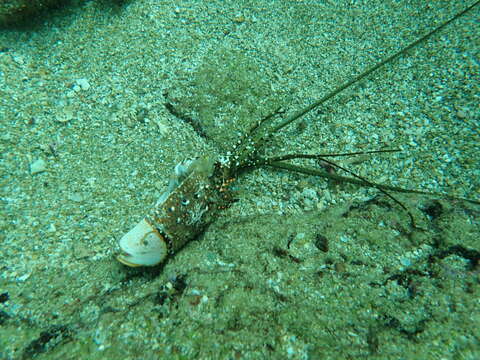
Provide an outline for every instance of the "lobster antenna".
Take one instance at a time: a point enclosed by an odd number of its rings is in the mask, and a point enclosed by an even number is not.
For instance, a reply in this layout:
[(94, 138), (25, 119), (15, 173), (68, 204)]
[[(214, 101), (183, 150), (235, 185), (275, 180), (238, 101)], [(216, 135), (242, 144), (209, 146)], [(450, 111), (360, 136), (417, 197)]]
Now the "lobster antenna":
[(473, 4), (451, 18), (423, 36), (400, 50), (396, 53), (374, 65), (351, 80), (339, 86), (323, 97), (305, 108), (299, 111), (272, 128), (267, 135), (267, 138), (279, 130), (283, 128), (304, 115), (327, 101), (341, 92), (358, 82), (386, 64), (391, 62), (422, 42), (426, 40), (469, 11), (477, 5), (480, 4), (480, 0)]
[[(237, 161), (237, 168), (245, 167), (256, 162), (252, 158), (252, 156), (266, 140), (270, 139), (275, 133), (303, 116), (361, 80), (380, 68), (406, 53), (413, 48), (444, 28), (452, 22), (459, 18), (471, 10), (480, 3), (480, 0), (474, 3), (448, 20), (426, 34), (389, 57), (379, 62), (357, 76), (336, 88), (323, 97), (292, 115), (275, 126), (271, 125), (272, 118), (280, 111), (278, 109), (263, 119), (250, 130), (245, 137), (240, 140), (233, 150)], [(265, 131), (259, 131), (265, 127)]]
[(367, 186), (400, 193), (417, 194), (427, 196), (434, 196), (445, 199), (464, 201), (473, 204), (480, 205), (480, 201), (436, 192), (418, 190), (410, 189), (406, 189), (401, 187), (377, 183), (370, 181), (366, 182), (362, 180), (350, 177), (342, 176), (334, 173), (330, 173), (316, 168), (296, 165), (282, 161), (278, 161), (276, 162), (266, 163), (264, 165), (279, 169), (302, 174), (316, 176), (341, 182), (354, 184), (362, 186)]

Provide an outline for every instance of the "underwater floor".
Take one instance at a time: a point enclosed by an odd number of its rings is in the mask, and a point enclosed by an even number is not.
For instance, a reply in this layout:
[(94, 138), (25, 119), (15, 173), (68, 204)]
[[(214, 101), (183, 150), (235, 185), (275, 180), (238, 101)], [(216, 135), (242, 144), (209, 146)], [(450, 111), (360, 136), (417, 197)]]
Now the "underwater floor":
[[(335, 359), (358, 358), (393, 359), (480, 359), (480, 206), (463, 201), (408, 194), (394, 195), (410, 210), (421, 230), (412, 230), (407, 212), (378, 190), (263, 167), (238, 177), (231, 188), (236, 201), (202, 234), (158, 268), (128, 268), (114, 260), (120, 237), (147, 214), (167, 186), (176, 163), (201, 155), (224, 159), (248, 128), (278, 109), (277, 117), (285, 117), (315, 101), (339, 85), (427, 33), (474, 1), (259, 1), (207, 1), (101, 0), (73, 2), (0, 29), (0, 359)], [(479, 5), (423, 43), (286, 128), (260, 150), (268, 156), (292, 153), (324, 154), (399, 148), (401, 152), (339, 158), (337, 163), (374, 182), (480, 200), (479, 124), (480, 74), (479, 49), (480, 9)], [(300, 160), (297, 164), (326, 168), (325, 164)]]

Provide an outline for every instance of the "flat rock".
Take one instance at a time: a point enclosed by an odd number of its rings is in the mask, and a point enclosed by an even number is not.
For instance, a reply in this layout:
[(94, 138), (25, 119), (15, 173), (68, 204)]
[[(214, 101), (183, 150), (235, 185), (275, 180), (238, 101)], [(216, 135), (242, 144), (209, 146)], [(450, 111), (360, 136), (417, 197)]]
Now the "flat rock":
[(38, 159), (31, 163), (30, 166), (30, 173), (33, 175), (46, 171), (46, 167), (47, 165), (44, 159)]

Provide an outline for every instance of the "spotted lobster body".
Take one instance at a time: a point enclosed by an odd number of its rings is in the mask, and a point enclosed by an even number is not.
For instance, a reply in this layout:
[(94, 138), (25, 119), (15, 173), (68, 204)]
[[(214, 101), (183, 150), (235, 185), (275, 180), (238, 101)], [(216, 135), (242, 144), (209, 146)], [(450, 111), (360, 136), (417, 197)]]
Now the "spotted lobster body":
[[(119, 243), (122, 253), (116, 258), (127, 266), (154, 266), (163, 261), (169, 254), (173, 254), (191, 240), (200, 234), (214, 218), (218, 210), (227, 207), (232, 201), (228, 187), (233, 179), (244, 171), (266, 166), (307, 175), (312, 175), (375, 188), (381, 191), (405, 210), (410, 218), (410, 224), (413, 229), (417, 228), (412, 214), (403, 204), (385, 191), (392, 191), (436, 196), (479, 204), (479, 201), (427, 191), (405, 189), (400, 187), (372, 182), (327, 159), (326, 157), (365, 154), (398, 151), (398, 149), (336, 154), (293, 154), (264, 158), (259, 154), (259, 150), (281, 130), (309, 113), (340, 93), (356, 84), (385, 65), (406, 54), (409, 50), (422, 43), (451, 23), (479, 5), (480, 1), (476, 1), (470, 6), (439, 25), (428, 33), (381, 61), (368, 68), (358, 75), (335, 88), (319, 99), (289, 116), (276, 122), (276, 115), (280, 114), (281, 107), (254, 124), (227, 155), (216, 162), (206, 158), (200, 158), (184, 162), (177, 165), (166, 192), (161, 196), (151, 213), (121, 238)], [(319, 169), (291, 164), (284, 162), (292, 159), (313, 159), (321, 161), (350, 174), (355, 177), (349, 177), (331, 174)]]
[(175, 253), (189, 241), (193, 239), (203, 232), (219, 210), (228, 206), (231, 201), (226, 185), (228, 181), (223, 180), (221, 165), (208, 158), (200, 158), (193, 160), (188, 160), (177, 165), (169, 183), (168, 188), (161, 196), (150, 213), (133, 228), (120, 239), (119, 244), (121, 252), (116, 258), (122, 263), (130, 267), (143, 266), (154, 266), (164, 261), (167, 256)]

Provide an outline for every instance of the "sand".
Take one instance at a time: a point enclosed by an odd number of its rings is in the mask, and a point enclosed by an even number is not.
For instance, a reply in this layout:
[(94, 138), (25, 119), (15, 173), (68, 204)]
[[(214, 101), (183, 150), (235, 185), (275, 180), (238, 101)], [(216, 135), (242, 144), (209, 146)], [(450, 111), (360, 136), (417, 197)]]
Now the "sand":
[[(105, 1), (74, 2), (17, 26), (3, 27), (0, 33), (0, 130), (1, 168), (0, 267), (0, 359), (237, 359), (332, 359), (369, 357), (381, 359), (479, 358), (480, 234), (478, 205), (415, 195), (398, 195), (424, 231), (411, 231), (407, 213), (377, 190), (262, 168), (238, 178), (233, 188), (237, 200), (207, 231), (160, 267), (149, 269), (128, 269), (114, 260), (118, 239), (146, 214), (165, 188), (176, 163), (198, 155), (221, 156), (256, 121), (280, 106), (284, 117), (316, 100), (338, 85), (411, 42), (473, 3), (450, 1), (181, 1), (136, 0), (122, 3)], [(373, 181), (480, 200), (479, 131), (479, 6), (438, 34), (281, 132), (266, 148), (265, 154), (346, 152), (400, 147), (401, 152), (338, 160), (340, 164)]]

